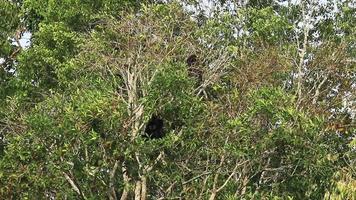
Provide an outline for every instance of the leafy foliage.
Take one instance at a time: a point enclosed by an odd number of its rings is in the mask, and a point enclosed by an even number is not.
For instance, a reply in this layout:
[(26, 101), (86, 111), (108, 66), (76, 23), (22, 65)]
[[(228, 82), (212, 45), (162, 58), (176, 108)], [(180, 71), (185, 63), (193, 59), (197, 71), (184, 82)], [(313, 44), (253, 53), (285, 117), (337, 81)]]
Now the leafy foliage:
[[(307, 2), (285, 6), (274, 1), (251, 1), (247, 4), (235, 5), (238, 12), (222, 10), (202, 21), (188, 14), (181, 2), (165, 3), (102, 0), (98, 1), (67, 0), (69, 1), (26, 0), (22, 1), (1, 1), (0, 52), (0, 197), (7, 199), (176, 199), (322, 199), (330, 197), (337, 199), (354, 199), (354, 164), (355, 70), (353, 44), (352, 8), (341, 2), (335, 5), (344, 7), (334, 16), (338, 24), (332, 24), (329, 18), (316, 22), (321, 13), (329, 9), (329, 4), (323, 7)], [(164, 138), (155, 139), (144, 137), (145, 127), (153, 115), (163, 120)], [(25, 32), (32, 32), (30, 48), (23, 48), (19, 42)], [(298, 14), (308, 15), (310, 21), (303, 21)], [(186, 63), (189, 57), (195, 57), (194, 63)], [(222, 6), (232, 2), (222, 1), (217, 5)], [(335, 37), (335, 31), (345, 35)], [(313, 36), (318, 32), (322, 33), (320, 37)], [(305, 8), (314, 8), (306, 13)]]

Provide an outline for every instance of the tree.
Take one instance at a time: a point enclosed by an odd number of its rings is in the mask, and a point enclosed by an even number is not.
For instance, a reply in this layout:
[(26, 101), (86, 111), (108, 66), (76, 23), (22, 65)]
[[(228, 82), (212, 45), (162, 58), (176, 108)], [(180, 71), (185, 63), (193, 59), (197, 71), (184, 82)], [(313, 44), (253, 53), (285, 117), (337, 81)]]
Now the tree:
[[(41, 199), (45, 198), (66, 199), (211, 199), (321, 199), (331, 196), (337, 198), (337, 192), (342, 191), (339, 197), (353, 198), (352, 189), (344, 186), (353, 183), (354, 105), (354, 74), (352, 22), (349, 9), (344, 8), (335, 14), (334, 25), (331, 18), (319, 19), (330, 8), (330, 2), (323, 6), (309, 1), (301, 4), (286, 4), (273, 1), (238, 1), (233, 10), (230, 1), (215, 4), (213, 13), (201, 20), (188, 13), (180, 3), (138, 3), (134, 1), (28, 1), (3, 1), (5, 17), (0, 39), (3, 44), (0, 56), (2, 60), (0, 118), (0, 196), (7, 199)], [(163, 138), (152, 138), (145, 136), (145, 130), (152, 118), (163, 120)], [(17, 30), (32, 32), (31, 47), (24, 49), (13, 43)], [(339, 31), (346, 35), (333, 37)], [(337, 6), (347, 6), (342, 1)], [(193, 57), (195, 62), (186, 62)]]

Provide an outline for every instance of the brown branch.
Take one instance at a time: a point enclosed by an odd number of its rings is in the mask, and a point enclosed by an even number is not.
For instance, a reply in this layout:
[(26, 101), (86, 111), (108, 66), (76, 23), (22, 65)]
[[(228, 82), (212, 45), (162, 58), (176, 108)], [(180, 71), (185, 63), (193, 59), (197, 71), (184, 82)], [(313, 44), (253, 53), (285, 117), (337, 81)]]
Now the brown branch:
[(120, 200), (126, 200), (128, 196), (128, 188), (130, 179), (127, 173), (127, 169), (124, 161), (122, 164), (123, 177), (124, 183), (124, 187)]
[(241, 163), (236, 163), (236, 164), (232, 172), (225, 182), (224, 182), (222, 186), (219, 187), (216, 191), (216, 192), (220, 192), (227, 184), (230, 180), (236, 173), (237, 168), (242, 165), (246, 163), (247, 162), (248, 162), (247, 160)]
[(76, 181), (72, 179), (67, 173), (63, 172), (62, 172), (64, 176), (69, 183), (72, 187), (72, 188), (82, 199), (86, 199), (85, 195), (82, 192), (75, 182)]
[(115, 189), (114, 184), (114, 178), (119, 165), (119, 161), (117, 160), (115, 163), (113, 168), (111, 172), (110, 171), (109, 181), (109, 185), (111, 192), (109, 198), (111, 200), (116, 200), (117, 198)]
[[(303, 73), (304, 59), (306, 55), (306, 53), (308, 42), (309, 27), (308, 25), (309, 21), (306, 18), (305, 10), (305, 6), (303, 4), (302, 9), (303, 19), (305, 19), (304, 22), (304, 27), (303, 32), (304, 36), (303, 40), (302, 49), (300, 50), (299, 57), (299, 62), (297, 68), (297, 75), (298, 73), (297, 82), (297, 98), (298, 96), (297, 104), (297, 108), (298, 108), (302, 100), (302, 87), (303, 77), (302, 75)], [(299, 44), (298, 45), (299, 47)]]
[(141, 200), (141, 185), (142, 187), (141, 181), (136, 181), (135, 189), (134, 193), (135, 195), (134, 199), (137, 200)]
[(320, 83), (319, 83), (317, 88), (316, 89), (313, 99), (312, 103), (315, 104), (316, 104), (317, 101), (320, 94), (320, 90), (324, 83), (327, 81), (329, 75), (328, 73)]
[(213, 173), (210, 171), (209, 172), (205, 172), (194, 177), (182, 183), (184, 185), (189, 183), (203, 176), (208, 175)]
[(225, 155), (224, 153), (221, 157), (220, 164), (219, 162), (219, 167), (214, 177), (213, 186), (213, 187), (209, 200), (214, 200), (217, 194), (217, 192), (218, 192), (216, 187), (221, 169), (222, 166), (225, 160)]

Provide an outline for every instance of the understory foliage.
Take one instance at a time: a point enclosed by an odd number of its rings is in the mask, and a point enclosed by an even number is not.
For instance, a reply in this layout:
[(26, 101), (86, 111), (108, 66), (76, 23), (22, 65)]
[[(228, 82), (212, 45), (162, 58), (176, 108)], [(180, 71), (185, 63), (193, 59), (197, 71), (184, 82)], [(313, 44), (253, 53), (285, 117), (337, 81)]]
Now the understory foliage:
[[(0, 197), (6, 199), (134, 199), (138, 200), (151, 199), (348, 199), (355, 198), (355, 120), (355, 65), (352, 36), (356, 30), (348, 23), (349, 9), (339, 18), (341, 26), (339, 31), (345, 29), (342, 38), (335, 38), (328, 21), (318, 23), (314, 30), (294, 30), (296, 19), (308, 5), (294, 5), (287, 8), (270, 3), (262, 4), (254, 1), (242, 6), (238, 14), (222, 12), (203, 20), (191, 16), (179, 2), (165, 4), (152, 1), (139, 4), (128, 1), (47, 1), (0, 1), (1, 24), (0, 29), (0, 124)], [(163, 121), (162, 137), (156, 139), (148, 138), (146, 128), (153, 117)], [(30, 47), (22, 48), (19, 40), (25, 32), (32, 34)], [(319, 45), (310, 38), (318, 31), (324, 31)]]

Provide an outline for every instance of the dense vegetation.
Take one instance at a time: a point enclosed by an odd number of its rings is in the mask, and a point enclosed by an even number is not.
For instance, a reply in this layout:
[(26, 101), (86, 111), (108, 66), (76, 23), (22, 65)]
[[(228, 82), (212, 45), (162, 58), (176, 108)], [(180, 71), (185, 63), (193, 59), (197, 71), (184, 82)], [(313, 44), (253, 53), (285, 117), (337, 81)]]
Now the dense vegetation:
[[(208, 4), (195, 1), (176, 1), (168, 3), (149, 1), (113, 0), (0, 0), (0, 199), (139, 199), (347, 199), (356, 199), (355, 163), (356, 65), (356, 32), (355, 3), (346, 0), (326, 1), (303, 1), (296, 3), (276, 1), (213, 1)], [(31, 35), (29, 47), (23, 45), (24, 35)]]

